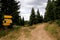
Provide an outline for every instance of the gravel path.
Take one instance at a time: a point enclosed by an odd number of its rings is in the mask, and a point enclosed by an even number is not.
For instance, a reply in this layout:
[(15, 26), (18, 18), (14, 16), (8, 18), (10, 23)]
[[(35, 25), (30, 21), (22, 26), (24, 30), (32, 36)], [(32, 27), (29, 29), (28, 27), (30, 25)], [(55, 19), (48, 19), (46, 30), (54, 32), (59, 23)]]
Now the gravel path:
[(31, 31), (31, 36), (27, 38), (25, 37), (24, 33), (21, 34), (23, 35), (16, 40), (55, 40), (50, 36), (49, 36), (47, 32), (44, 30), (45, 24), (40, 24), (42, 25), (37, 25), (35, 29)]

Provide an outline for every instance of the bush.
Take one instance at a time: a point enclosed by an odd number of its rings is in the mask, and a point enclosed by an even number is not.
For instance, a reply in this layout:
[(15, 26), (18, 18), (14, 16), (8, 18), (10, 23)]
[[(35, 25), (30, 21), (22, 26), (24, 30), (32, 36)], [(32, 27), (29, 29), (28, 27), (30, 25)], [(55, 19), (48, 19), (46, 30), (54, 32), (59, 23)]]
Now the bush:
[(0, 30), (0, 37), (7, 35), (5, 34), (7, 33), (3, 30)]
[(60, 19), (58, 20), (54, 21), (60, 26)]

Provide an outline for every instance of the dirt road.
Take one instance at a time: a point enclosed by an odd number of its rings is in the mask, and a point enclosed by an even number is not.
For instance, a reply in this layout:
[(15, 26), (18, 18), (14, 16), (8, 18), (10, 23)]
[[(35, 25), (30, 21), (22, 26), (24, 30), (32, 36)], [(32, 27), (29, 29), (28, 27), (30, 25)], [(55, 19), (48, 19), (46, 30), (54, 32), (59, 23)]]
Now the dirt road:
[(37, 25), (35, 29), (31, 31), (31, 33), (30, 37), (26, 38), (23, 32), (22, 34), (23, 35), (16, 40), (55, 40), (50, 36), (49, 36), (47, 32), (46, 32), (44, 28), (45, 26), (45, 24), (40, 24), (42, 25)]
[[(45, 24), (39, 24), (35, 26), (37, 28), (33, 29), (28, 28), (30, 27), (26, 27), (22, 28), (19, 32), (18, 30), (18, 33), (14, 32), (10, 34), (12, 35), (4, 37), (0, 39), (1, 40), (55, 40), (50, 36), (49, 35), (45, 30), (44, 27), (47, 25)], [(15, 36), (19, 36), (17, 37), (15, 39)]]

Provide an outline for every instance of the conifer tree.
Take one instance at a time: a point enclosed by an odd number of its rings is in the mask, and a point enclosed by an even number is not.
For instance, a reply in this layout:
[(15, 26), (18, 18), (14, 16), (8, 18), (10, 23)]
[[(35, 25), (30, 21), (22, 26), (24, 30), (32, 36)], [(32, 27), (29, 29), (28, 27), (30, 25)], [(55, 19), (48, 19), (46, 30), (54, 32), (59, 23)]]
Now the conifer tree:
[(18, 9), (19, 11), (19, 7), (18, 3), (20, 3), (15, 1), (15, 0), (1, 0), (2, 5), (1, 10), (2, 14), (5, 15), (9, 15), (13, 16), (13, 17), (12, 21), (13, 19), (13, 23), (18, 24), (19, 22), (18, 23), (19, 19), (19, 14)]
[(48, 15), (49, 15), (48, 11), (49, 12), (48, 10), (51, 3), (51, 2), (52, 1), (48, 0), (46, 10), (44, 18), (45, 21), (48, 21), (49, 19)]
[(24, 26), (25, 22), (24, 20), (24, 16), (22, 19), (20, 15), (19, 20), (19, 24), (20, 26)]
[(55, 19), (54, 7), (54, 5), (52, 1), (50, 0), (48, 0), (47, 7), (46, 8), (45, 19), (44, 17), (45, 21), (54, 21)]
[(3, 14), (1, 13), (1, 9), (2, 5), (1, 0), (0, 1), (0, 28), (2, 28), (2, 20)]
[(24, 18), (23, 16), (23, 27), (25, 23)]
[(36, 21), (37, 19), (37, 23), (41, 23), (43, 20), (43, 18), (40, 14), (38, 9), (37, 11), (37, 15), (36, 19), (37, 17)]
[(21, 24), (23, 27), (25, 22), (24, 21), (24, 16), (21, 20)]
[(56, 5), (55, 7), (56, 3), (55, 5), (55, 0), (52, 0), (52, 3), (53, 7), (52, 11), (54, 15), (52, 16), (54, 16), (54, 20), (56, 20), (56, 15), (55, 10), (56, 12)]
[(19, 24), (21, 27), (21, 16), (19, 16)]
[(32, 8), (30, 17), (30, 21), (29, 24), (31, 25), (36, 24), (36, 17), (35, 13), (34, 8)]
[(56, 0), (55, 4), (56, 8), (55, 12), (56, 14), (56, 20), (59, 20), (60, 18), (60, 0)]

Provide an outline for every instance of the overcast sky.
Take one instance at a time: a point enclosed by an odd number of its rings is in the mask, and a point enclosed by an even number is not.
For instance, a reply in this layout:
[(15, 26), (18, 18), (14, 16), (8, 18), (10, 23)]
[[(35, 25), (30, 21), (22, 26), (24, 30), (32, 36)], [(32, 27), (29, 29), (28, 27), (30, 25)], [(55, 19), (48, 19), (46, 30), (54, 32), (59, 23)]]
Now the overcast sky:
[(29, 19), (31, 12), (32, 7), (34, 7), (36, 13), (37, 9), (41, 10), (40, 11), (40, 14), (44, 16), (46, 4), (47, 4), (47, 0), (17, 0), (21, 2), (21, 7), (19, 11), (22, 12), (18, 15), (22, 15), (20, 16), (24, 17), (25, 20), (29, 20)]

